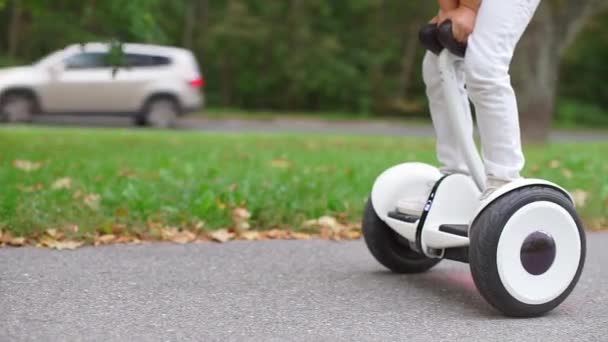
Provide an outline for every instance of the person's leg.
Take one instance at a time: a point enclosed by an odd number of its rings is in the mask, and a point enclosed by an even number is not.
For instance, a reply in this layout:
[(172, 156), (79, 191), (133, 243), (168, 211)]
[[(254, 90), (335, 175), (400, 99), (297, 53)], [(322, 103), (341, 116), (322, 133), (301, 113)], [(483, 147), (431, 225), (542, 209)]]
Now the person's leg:
[[(437, 157), (440, 163), (440, 169), (443, 174), (460, 173), (469, 173), (467, 168), (458, 145), (458, 142), (452, 131), (449, 121), (447, 117), (449, 109), (443, 91), (441, 77), (438, 64), (438, 57), (427, 51), (423, 63), (423, 77), (426, 87), (426, 91), (437, 142)], [(420, 215), (428, 199), (428, 196), (434, 184), (428, 184), (428, 192), (417, 194), (409, 194), (397, 203), (397, 209), (402, 213), (415, 216)], [(469, 134), (473, 135), (473, 128), (469, 102), (464, 85), (464, 69), (461, 64), (458, 68), (457, 73), (461, 86), (460, 91), (462, 95), (463, 106), (465, 106), (468, 120), (468, 128)]]
[(484, 0), (479, 10), (474, 31), (469, 38), (465, 61), (466, 84), (469, 95), (475, 107), (482, 145), (482, 152), (490, 187), (494, 187), (519, 178), (525, 162), (521, 146), (518, 112), (516, 98), (510, 81), (509, 68), (515, 48), (541, 0)]
[[(454, 134), (447, 117), (449, 109), (447, 102), (443, 93), (441, 77), (438, 64), (438, 56), (431, 53), (427, 52), (423, 61), (423, 79), (426, 87), (426, 91), (432, 120), (435, 131), (437, 155), (443, 173), (468, 173), (468, 169), (465, 163), (457, 140)], [(468, 125), (467, 130), (471, 136), (473, 133), (473, 127), (468, 97), (464, 85), (465, 75), (463, 66), (459, 65), (457, 72), (458, 79), (461, 85), (460, 92), (462, 96), (463, 105), (466, 109), (466, 116), (468, 120)]]

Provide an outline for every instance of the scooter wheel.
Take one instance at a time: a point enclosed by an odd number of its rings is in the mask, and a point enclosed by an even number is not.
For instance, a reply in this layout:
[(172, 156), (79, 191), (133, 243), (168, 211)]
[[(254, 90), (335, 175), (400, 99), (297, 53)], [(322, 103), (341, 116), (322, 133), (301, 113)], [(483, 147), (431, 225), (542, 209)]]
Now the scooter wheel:
[(470, 239), (469, 260), (473, 279), (482, 296), (495, 308), (508, 316), (517, 317), (533, 317), (540, 316), (554, 309), (568, 297), (579, 280), (584, 264), (586, 252), (586, 241), (583, 226), (569, 198), (559, 190), (545, 186), (535, 186), (516, 190), (496, 199), (484, 209), (472, 224), (469, 235)]
[(441, 259), (432, 259), (425, 256), (412, 250), (408, 240), (400, 236), (383, 221), (380, 218), (377, 214), (370, 199), (367, 203), (365, 208), (362, 225), (363, 231), (363, 236), (366, 244), (371, 253), (379, 263), (395, 273), (419, 273), (427, 271), (438, 263)]

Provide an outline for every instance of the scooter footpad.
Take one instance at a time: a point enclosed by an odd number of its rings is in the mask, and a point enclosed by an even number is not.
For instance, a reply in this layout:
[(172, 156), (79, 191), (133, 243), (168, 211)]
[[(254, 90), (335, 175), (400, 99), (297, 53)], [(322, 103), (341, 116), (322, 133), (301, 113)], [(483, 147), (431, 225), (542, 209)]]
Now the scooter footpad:
[(420, 218), (421, 217), (401, 213), (397, 211), (393, 211), (388, 213), (388, 217), (401, 221), (411, 223), (416, 223)]
[(468, 237), (468, 232), (469, 226), (465, 224), (444, 224), (439, 227), (439, 231), (463, 237)]

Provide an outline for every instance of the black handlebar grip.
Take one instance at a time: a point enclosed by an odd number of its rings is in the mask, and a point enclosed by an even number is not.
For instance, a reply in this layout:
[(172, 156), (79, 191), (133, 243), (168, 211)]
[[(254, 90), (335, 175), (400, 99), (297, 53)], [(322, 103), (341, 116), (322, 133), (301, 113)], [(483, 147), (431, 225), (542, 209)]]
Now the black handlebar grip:
[(458, 42), (454, 37), (452, 27), (452, 20), (447, 20), (437, 27), (437, 38), (441, 45), (453, 54), (459, 57), (464, 57), (466, 53), (467, 44)]
[(428, 50), (437, 55), (443, 50), (443, 46), (438, 38), (438, 28), (436, 24), (429, 23), (423, 26), (419, 32), (419, 39), (421, 44)]

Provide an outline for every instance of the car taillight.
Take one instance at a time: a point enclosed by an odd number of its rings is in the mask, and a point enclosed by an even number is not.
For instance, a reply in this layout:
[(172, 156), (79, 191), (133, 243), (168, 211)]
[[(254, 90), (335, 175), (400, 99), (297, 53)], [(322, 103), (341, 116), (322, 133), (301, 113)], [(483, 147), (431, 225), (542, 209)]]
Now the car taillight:
[(202, 88), (205, 86), (205, 82), (204, 78), (198, 78), (189, 82), (190, 85), (195, 88)]

